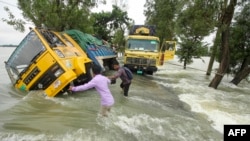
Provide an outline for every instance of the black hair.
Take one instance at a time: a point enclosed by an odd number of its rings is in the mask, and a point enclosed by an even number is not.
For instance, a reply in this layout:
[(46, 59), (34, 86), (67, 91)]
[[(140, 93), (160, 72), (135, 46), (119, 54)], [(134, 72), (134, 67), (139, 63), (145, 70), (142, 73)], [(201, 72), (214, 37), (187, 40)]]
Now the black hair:
[(99, 65), (93, 64), (92, 66), (92, 70), (94, 74), (100, 74), (102, 70), (102, 69)]
[(114, 61), (113, 64), (114, 65), (119, 65), (119, 62), (118, 61)]

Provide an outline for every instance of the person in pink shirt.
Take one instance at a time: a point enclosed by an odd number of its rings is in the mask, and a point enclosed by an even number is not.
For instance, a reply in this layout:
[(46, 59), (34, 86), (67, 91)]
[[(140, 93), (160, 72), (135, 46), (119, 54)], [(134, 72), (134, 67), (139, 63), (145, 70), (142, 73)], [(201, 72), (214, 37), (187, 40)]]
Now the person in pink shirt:
[(101, 103), (101, 115), (103, 116), (107, 116), (107, 112), (109, 112), (114, 103), (114, 99), (111, 92), (109, 88), (109, 84), (111, 84), (111, 80), (110, 79), (106, 77), (101, 74), (101, 67), (97, 65), (93, 65), (92, 68), (93, 73), (94, 75), (92, 79), (87, 83), (82, 85), (76, 86), (70, 86), (69, 90), (70, 90), (73, 92), (84, 91), (93, 88), (95, 88), (99, 94), (101, 99), (100, 101)]

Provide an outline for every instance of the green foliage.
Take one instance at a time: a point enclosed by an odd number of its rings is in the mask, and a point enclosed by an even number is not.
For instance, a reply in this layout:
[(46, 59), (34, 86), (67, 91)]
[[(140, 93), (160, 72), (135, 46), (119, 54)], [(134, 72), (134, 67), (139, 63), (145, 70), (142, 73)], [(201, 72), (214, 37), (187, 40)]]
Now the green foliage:
[[(242, 63), (246, 58), (250, 57), (250, 3), (249, 3), (245, 5), (243, 10), (239, 13), (238, 14), (235, 19), (236, 20), (231, 29), (230, 47), (230, 72), (234, 74), (238, 72), (240, 69)], [(250, 62), (248, 62), (248, 65), (250, 65)]]
[(2, 18), (2, 21), (7, 23), (8, 24), (13, 26), (15, 30), (19, 30), (17, 31), (23, 32), (25, 31), (25, 27), (24, 26), (25, 22), (23, 20), (19, 19), (15, 19), (15, 17), (10, 11), (8, 7), (4, 7), (4, 10), (9, 13), (8, 14), (9, 19), (6, 19)]
[(20, 9), (23, 11), (23, 15), (25, 19), (30, 21), (36, 25), (34, 26), (40, 27), (44, 26), (48, 28), (51, 28), (55, 30), (62, 31), (67, 29), (71, 29), (75, 28), (85, 32), (91, 32), (89, 16), (90, 14), (90, 8), (94, 6), (96, 4), (94, 3), (93, 3), (89, 0), (80, 0), (76, 1), (72, 0), (52, 0), (48, 1), (42, 0), (18, 0), (18, 4)]
[(181, 48), (178, 49), (176, 54), (178, 55), (179, 59), (180, 62), (184, 62), (185, 58), (188, 65), (189, 64), (193, 62), (192, 59), (193, 58), (201, 58), (203, 56), (208, 56), (208, 50), (207, 45), (205, 45), (200, 42), (194, 42), (190, 40), (183, 39), (183, 42), (180, 43)]
[(176, 40), (177, 35), (181, 41), (179, 42), (180, 48), (177, 52), (181, 62), (185, 62), (184, 64), (192, 63), (192, 57), (199, 57), (208, 54), (207, 49), (207, 45), (202, 42), (203, 38), (208, 35), (212, 32), (216, 24), (216, 14), (218, 14), (218, 4), (219, 4), (217, 0), (213, 1), (207, 0), (196, 0), (192, 1), (188, 0), (178, 0), (174, 1), (170, 0), (147, 0), (145, 6), (146, 10), (144, 12), (146, 16), (146, 24), (157, 25), (157, 36), (159, 36), (161, 41), (166, 40)]
[(181, 48), (180, 46), (180, 49), (178, 49), (178, 54), (179, 60), (180, 62), (184, 62), (184, 61), (188, 64), (192, 63), (193, 62), (192, 57), (192, 55), (191, 55), (193, 52), (194, 51), (193, 42), (192, 42), (188, 40), (182, 39), (186, 41), (184, 41), (181, 43), (180, 44)]
[[(124, 33), (130, 24), (132, 20), (128, 16), (126, 11), (122, 11), (119, 7), (113, 6), (112, 12), (91, 13), (90, 9), (100, 3), (106, 4), (106, 0), (92, 1), (94, 0), (31, 0), (18, 0), (18, 5), (20, 9), (25, 20), (29, 21), (37, 27), (44, 27), (58, 31), (62, 31), (70, 29), (77, 29), (85, 33), (94, 34), (98, 37), (105, 40), (110, 41), (114, 39), (114, 43), (119, 45), (124, 44)], [(1, 20), (13, 26), (16, 30), (25, 31), (24, 26), (26, 23), (22, 20), (16, 20), (14, 15), (7, 8), (5, 9), (9, 14), (9, 19), (3, 19)]]
[[(33, 24), (37, 27), (44, 27), (52, 29), (57, 31), (61, 31), (69, 29), (78, 29), (84, 32), (88, 32), (89, 33), (93, 32), (92, 24), (90, 18), (90, 9), (98, 3), (93, 3), (93, 1), (91, 0), (76, 0), (78, 1), (72, 0), (18, 0), (18, 7), (22, 12), (22, 14), (25, 20), (32, 23)], [(14, 26), (16, 30), (23, 31), (24, 31), (24, 26), (26, 23), (22, 20), (15, 20), (15, 18), (8, 9), (4, 9), (9, 13), (10, 16), (9, 19), (4, 19), (3, 21), (9, 24)]]
[(175, 24), (176, 14), (178, 13), (181, 0), (174, 0), (176, 1), (170, 0), (146, 0), (146, 4), (144, 6), (147, 10), (144, 11), (144, 13), (146, 17), (146, 24), (151, 25), (155, 25), (157, 28), (157, 35), (160, 39), (161, 41), (166, 40), (175, 40)]
[[(114, 37), (115, 39), (114, 34), (118, 34), (121, 35), (120, 33), (116, 33), (116, 32), (120, 32), (124, 33), (125, 31), (125, 29), (127, 29), (131, 22), (132, 21), (128, 16), (126, 11), (122, 11), (119, 7), (113, 5), (113, 9), (112, 12), (106, 12), (94, 13), (92, 14), (92, 18), (93, 18), (95, 22), (94, 21), (93, 27), (96, 35), (103, 39), (111, 42), (113, 37)], [(119, 44), (123, 41), (121, 40), (120, 39), (118, 44)], [(118, 39), (116, 39), (114, 43), (117, 43)], [(124, 36), (123, 37), (124, 39)]]
[(178, 57), (180, 58), (179, 62), (184, 62), (184, 65), (191, 63), (192, 63), (192, 57), (196, 57), (201, 58), (199, 57), (203, 54), (202, 49), (204, 52), (204, 48), (208, 47), (202, 43), (203, 38), (208, 35), (212, 32), (215, 26), (215, 17), (217, 5), (216, 1), (212, 2), (208, 0), (196, 0), (192, 3), (187, 4), (185, 9), (183, 9), (181, 13), (179, 13), (177, 21), (177, 26), (176, 31), (181, 41), (180, 45), (180, 49)]
[(112, 12), (107, 12), (93, 13), (92, 15), (92, 19), (94, 22), (93, 26), (96, 36), (105, 40), (112, 43), (116, 47), (118, 51), (123, 51), (124, 49), (125, 39), (124, 34), (126, 29), (128, 29), (132, 22), (132, 19), (129, 18), (128, 15), (126, 11), (122, 11), (118, 6), (113, 5), (113, 7)]
[(93, 18), (95, 22), (93, 24), (94, 33), (100, 38), (105, 39), (103, 40), (107, 40), (110, 39), (110, 35), (109, 37), (110, 32), (108, 26), (108, 24), (111, 20), (111, 12), (103, 12), (103, 11), (100, 13), (94, 13), (92, 14), (92, 18)]
[(117, 30), (115, 33), (112, 41), (113, 45), (115, 45), (117, 51), (122, 52), (123, 52), (125, 48), (124, 47), (125, 43), (124, 32), (123, 30)]

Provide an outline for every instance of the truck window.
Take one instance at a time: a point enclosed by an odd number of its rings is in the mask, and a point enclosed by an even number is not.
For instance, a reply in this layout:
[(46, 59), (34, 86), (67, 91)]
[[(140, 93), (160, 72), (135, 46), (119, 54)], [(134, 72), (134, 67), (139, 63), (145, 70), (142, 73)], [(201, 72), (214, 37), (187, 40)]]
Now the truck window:
[(165, 44), (166, 46), (166, 50), (173, 51), (175, 50), (175, 44), (173, 43), (169, 43), (169, 42)]
[(49, 46), (53, 48), (54, 47), (66, 47), (66, 45), (62, 42), (64, 41), (60, 41), (62, 40), (58, 37), (52, 32), (44, 30), (39, 30), (40, 32), (46, 40), (48, 42)]
[(126, 47), (130, 50), (137, 50), (152, 51), (158, 51), (158, 45), (159, 45), (158, 41), (152, 40), (143, 40), (135, 39), (132, 39), (128, 40), (128, 47)]
[(45, 51), (45, 48), (41, 42), (39, 38), (34, 31), (32, 31), (27, 35), (17, 47), (11, 57), (9, 58), (8, 63), (8, 64), (17, 77), (23, 70), (27, 68), (32, 61), (36, 58), (44, 51)]

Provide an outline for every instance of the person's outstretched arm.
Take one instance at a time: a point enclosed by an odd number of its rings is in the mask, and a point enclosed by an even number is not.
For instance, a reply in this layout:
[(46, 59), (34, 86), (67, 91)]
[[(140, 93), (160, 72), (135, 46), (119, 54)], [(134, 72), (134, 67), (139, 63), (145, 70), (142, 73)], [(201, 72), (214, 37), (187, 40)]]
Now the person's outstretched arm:
[(84, 91), (92, 88), (95, 87), (95, 83), (92, 81), (93, 79), (87, 83), (83, 85), (75, 86), (70, 86), (69, 90), (70, 90), (74, 92), (80, 91)]

